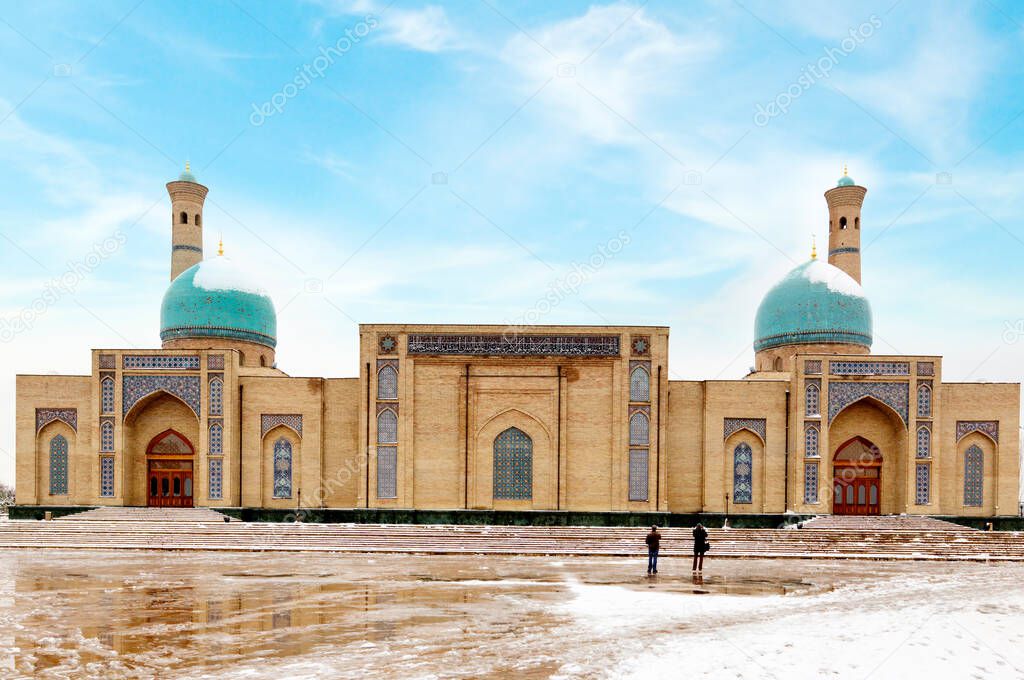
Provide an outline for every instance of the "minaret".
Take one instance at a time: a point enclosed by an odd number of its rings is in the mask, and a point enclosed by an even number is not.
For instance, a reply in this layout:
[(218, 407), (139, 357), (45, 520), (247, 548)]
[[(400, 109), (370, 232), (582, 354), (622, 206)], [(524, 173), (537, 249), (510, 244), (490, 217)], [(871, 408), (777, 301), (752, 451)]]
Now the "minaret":
[(170, 277), (172, 282), (180, 273), (203, 260), (202, 214), (205, 198), (208, 192), (208, 188), (198, 183), (187, 161), (185, 170), (177, 180), (167, 183), (166, 187), (171, 198), (172, 238), (171, 272)]
[(861, 230), (861, 208), (867, 189), (856, 184), (852, 178), (848, 176), (845, 164), (843, 175), (839, 180), (836, 187), (826, 191), (824, 195), (827, 201), (829, 210), (829, 241), (828, 262), (844, 271), (859, 283), (861, 282), (861, 256), (860, 252)]

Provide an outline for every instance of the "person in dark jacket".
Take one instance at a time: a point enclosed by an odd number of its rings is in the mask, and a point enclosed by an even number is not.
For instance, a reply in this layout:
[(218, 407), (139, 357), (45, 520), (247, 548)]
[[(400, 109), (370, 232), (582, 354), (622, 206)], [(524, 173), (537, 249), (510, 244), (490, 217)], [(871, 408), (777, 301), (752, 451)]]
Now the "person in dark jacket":
[(658, 531), (658, 526), (652, 526), (651, 531), (646, 537), (645, 541), (648, 548), (648, 575), (653, 574), (657, 574), (657, 562), (660, 546), (661, 535)]
[(704, 555), (710, 547), (709, 543), (707, 542), (708, 532), (699, 522), (693, 530), (693, 572), (702, 572)]

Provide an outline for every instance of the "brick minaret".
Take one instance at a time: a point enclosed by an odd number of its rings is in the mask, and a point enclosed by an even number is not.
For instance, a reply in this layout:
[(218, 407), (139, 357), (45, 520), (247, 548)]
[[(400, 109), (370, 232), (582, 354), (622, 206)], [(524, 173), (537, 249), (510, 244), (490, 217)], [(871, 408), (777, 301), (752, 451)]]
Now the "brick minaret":
[(172, 233), (171, 276), (172, 282), (180, 273), (203, 260), (202, 217), (203, 207), (208, 188), (198, 183), (187, 162), (186, 169), (177, 180), (167, 183), (166, 187), (171, 199)]
[(844, 165), (844, 174), (836, 187), (826, 191), (824, 195), (827, 201), (829, 210), (829, 241), (828, 262), (844, 271), (859, 283), (861, 282), (861, 255), (860, 251), (861, 233), (861, 209), (867, 189), (857, 185), (848, 175)]

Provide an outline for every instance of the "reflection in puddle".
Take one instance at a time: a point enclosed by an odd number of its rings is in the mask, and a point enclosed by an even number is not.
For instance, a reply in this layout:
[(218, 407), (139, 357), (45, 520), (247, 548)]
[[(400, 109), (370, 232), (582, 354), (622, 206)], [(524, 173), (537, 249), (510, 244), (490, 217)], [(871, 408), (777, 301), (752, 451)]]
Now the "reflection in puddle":
[(691, 618), (713, 611), (721, 622), (778, 603), (823, 596), (848, 583), (889, 578), (911, 570), (920, 573), (940, 565), (821, 562), (762, 560), (715, 561), (702, 575), (670, 571), (645, 579), (640, 561), (626, 559), (505, 557), (312, 555), (114, 552), (0, 551), (0, 670), (5, 676), (146, 677), (175, 674), (245, 678), (406, 676), (523, 677), (573, 676), (586, 660), (612, 653), (600, 633), (621, 637), (623, 626), (646, 626), (675, 634), (691, 629)]

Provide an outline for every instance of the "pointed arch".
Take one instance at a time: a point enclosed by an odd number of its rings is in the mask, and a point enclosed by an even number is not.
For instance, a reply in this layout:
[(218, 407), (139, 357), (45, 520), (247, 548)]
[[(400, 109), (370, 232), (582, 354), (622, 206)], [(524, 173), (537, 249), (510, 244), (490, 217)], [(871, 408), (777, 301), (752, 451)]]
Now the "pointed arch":
[(805, 457), (820, 457), (820, 452), (819, 446), (820, 438), (820, 431), (817, 424), (811, 423), (805, 426)]
[(931, 417), (932, 411), (932, 388), (927, 384), (922, 384), (918, 387), (917, 398), (917, 416), (926, 418)]
[(820, 415), (820, 387), (815, 383), (808, 383), (805, 388), (805, 416), (816, 416)]
[(398, 399), (398, 373), (394, 367), (390, 365), (385, 365), (378, 370), (377, 379), (377, 398), (381, 400), (394, 400)]
[(381, 444), (397, 444), (398, 440), (398, 418), (396, 412), (390, 408), (386, 408), (381, 410), (377, 417), (377, 442)]
[(274, 442), (273, 451), (273, 498), (278, 499), (292, 498), (292, 444), (288, 438), (281, 436)]
[(922, 425), (917, 429), (916, 446), (916, 458), (929, 458), (931, 455), (931, 432), (929, 427)]
[(101, 414), (113, 414), (115, 407), (115, 387), (113, 377), (106, 376), (101, 381)]
[(209, 453), (212, 455), (219, 455), (223, 453), (223, 428), (222, 424), (218, 422), (215, 422), (210, 425), (209, 432)]
[(981, 447), (976, 444), (971, 444), (964, 453), (964, 485), (963, 506), (968, 507), (982, 507), (984, 503), (984, 452)]
[(106, 453), (110, 452), (114, 452), (115, 448), (114, 429), (114, 423), (110, 420), (104, 420), (100, 426), (100, 452)]
[(533, 496), (533, 439), (519, 428), (512, 426), (501, 432), (495, 439), (493, 445), (493, 499), (498, 500), (531, 500)]
[(648, 416), (641, 411), (638, 411), (629, 418), (629, 441), (630, 445), (644, 446), (650, 444), (650, 421)]
[(650, 375), (645, 367), (638, 365), (631, 370), (630, 377), (630, 402), (650, 402)]
[(737, 504), (752, 504), (753, 488), (753, 450), (747, 442), (742, 442), (733, 449), (733, 502)]
[(147, 447), (146, 451), (146, 455), (195, 455), (195, 450), (190, 440), (184, 435), (173, 428), (169, 428), (153, 437)]
[(213, 377), (209, 383), (209, 411), (210, 415), (218, 416), (223, 415), (223, 405), (224, 381), (219, 377)]

